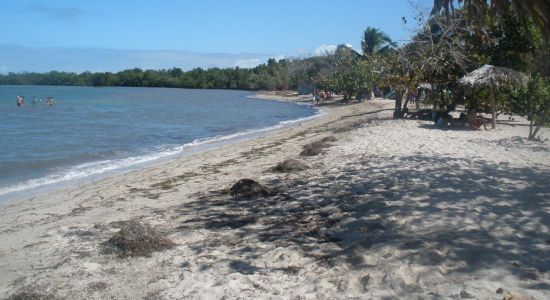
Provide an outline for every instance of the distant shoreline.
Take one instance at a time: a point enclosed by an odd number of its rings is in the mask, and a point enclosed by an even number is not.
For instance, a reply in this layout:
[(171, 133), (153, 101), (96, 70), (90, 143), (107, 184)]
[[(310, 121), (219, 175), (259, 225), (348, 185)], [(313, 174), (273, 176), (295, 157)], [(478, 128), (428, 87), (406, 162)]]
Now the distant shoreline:
[[(261, 64), (252, 68), (210, 68), (206, 69), (198, 68), (186, 71), (176, 67), (158, 70), (134, 68), (116, 72), (83, 72), (79, 73), (59, 71), (41, 72), (28, 72), (0, 74), (0, 85), (19, 85), (23, 84), (38, 85), (71, 86), (105, 86), (128, 87), (162, 87), (208, 89), (225, 89), (255, 91), (270, 89), (279, 90), (297, 88), (299, 87), (292, 85), (285, 67), (289, 61), (284, 59), (277, 61), (273, 59), (269, 59), (266, 64)], [(280, 77), (287, 78), (281, 81)]]

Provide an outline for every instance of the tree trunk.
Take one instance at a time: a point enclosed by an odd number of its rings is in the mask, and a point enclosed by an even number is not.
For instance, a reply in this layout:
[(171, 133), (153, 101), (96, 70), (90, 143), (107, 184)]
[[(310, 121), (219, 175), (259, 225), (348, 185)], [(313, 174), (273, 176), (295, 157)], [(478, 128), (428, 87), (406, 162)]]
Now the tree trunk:
[(401, 111), (402, 100), (403, 94), (396, 91), (396, 95), (395, 106), (393, 116), (394, 119), (401, 118), (402, 116), (402, 109)]
[[(406, 96), (408, 92), (408, 89), (406, 89), (404, 93), (400, 93), (396, 91), (396, 96), (395, 107), (393, 117), (394, 119), (401, 118), (404, 116), (405, 111), (402, 107), (403, 101), (403, 97), (407, 97)], [(405, 105), (407, 102), (406, 100)]]
[(492, 122), (492, 129), (495, 129), (496, 127), (496, 104), (494, 92), (494, 87), (491, 87), (490, 90), (490, 100), (491, 104)]
[[(531, 111), (530, 120), (531, 124), (529, 138), (531, 140), (535, 140), (537, 135), (539, 131), (543, 126), (545, 124), (547, 124), (550, 118), (550, 103), (549, 101), (543, 110), (543, 111), (537, 119), (539, 119), (538, 123), (535, 121), (535, 117)], [(534, 130), (532, 129), (534, 126)]]
[(410, 100), (410, 99), (411, 98), (407, 97), (404, 104), (403, 105), (403, 109), (409, 108), (407, 107)]
[(470, 109), (468, 113), (468, 119), (469, 125), (471, 128), (478, 129), (475, 124), (475, 123), (477, 116), (475, 109)]
[(530, 122), (529, 129), (529, 134), (528, 139), (532, 140), (534, 138), (533, 134), (533, 130), (534, 122), (532, 112), (530, 112), (529, 115)]

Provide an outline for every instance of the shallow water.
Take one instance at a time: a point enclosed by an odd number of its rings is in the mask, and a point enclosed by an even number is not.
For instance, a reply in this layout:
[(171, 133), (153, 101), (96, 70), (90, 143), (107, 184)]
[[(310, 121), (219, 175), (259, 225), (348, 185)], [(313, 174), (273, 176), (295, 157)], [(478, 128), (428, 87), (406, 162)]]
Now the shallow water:
[[(251, 93), (242, 91), (113, 87), (102, 88), (82, 87), (14, 86), (0, 86), (0, 187), (0, 199), (6, 195), (46, 185), (50, 185), (77, 178), (81, 178), (148, 162), (187, 151), (192, 146), (236, 137), (245, 132), (252, 132), (279, 125), (292, 120), (307, 118), (315, 114), (315, 110), (311, 107), (276, 101), (249, 99)], [(16, 95), (25, 95), (25, 107), (16, 107)], [(50, 107), (45, 106), (47, 96), (54, 96), (56, 104)], [(32, 97), (39, 98), (43, 101), (33, 105)]]

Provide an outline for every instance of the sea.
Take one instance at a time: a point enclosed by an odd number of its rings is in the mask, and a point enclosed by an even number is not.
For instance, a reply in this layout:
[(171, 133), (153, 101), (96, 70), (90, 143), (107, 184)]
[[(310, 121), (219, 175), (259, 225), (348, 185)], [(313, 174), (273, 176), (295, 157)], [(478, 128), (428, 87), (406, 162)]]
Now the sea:
[[(279, 101), (252, 99), (253, 92), (226, 90), (206, 90), (162, 88), (105, 87), (27, 86), (0, 86), (0, 201), (5, 201), (88, 179), (100, 178), (134, 170), (171, 158), (189, 155), (239, 140), (253, 138), (271, 131), (319, 116), (320, 112), (311, 106)], [(16, 106), (17, 99), (20, 95), (25, 97), (25, 106)], [(47, 97), (53, 97), (55, 104), (51, 106), (46, 105)]]

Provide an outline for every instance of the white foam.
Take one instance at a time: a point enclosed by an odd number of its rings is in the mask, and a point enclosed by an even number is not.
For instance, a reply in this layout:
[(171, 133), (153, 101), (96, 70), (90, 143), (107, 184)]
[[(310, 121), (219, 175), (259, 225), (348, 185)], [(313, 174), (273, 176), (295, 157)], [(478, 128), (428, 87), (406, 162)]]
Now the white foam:
[(159, 145), (158, 152), (151, 153), (144, 155), (112, 160), (104, 160), (84, 163), (59, 172), (48, 175), (42, 178), (32, 179), (2, 187), (0, 187), (0, 197), (35, 189), (42, 187), (56, 185), (71, 181), (99, 175), (104, 173), (127, 169), (138, 165), (150, 163), (163, 159), (183, 154), (193, 148), (209, 144), (213, 144), (227, 141), (238, 140), (260, 136), (262, 134), (289, 126), (297, 123), (309, 121), (325, 114), (326, 113), (318, 109), (314, 115), (302, 118), (286, 121), (282, 121), (275, 125), (258, 129), (253, 129), (232, 134), (226, 135), (222, 135), (201, 139), (197, 139), (189, 143), (177, 146), (165, 147)]

